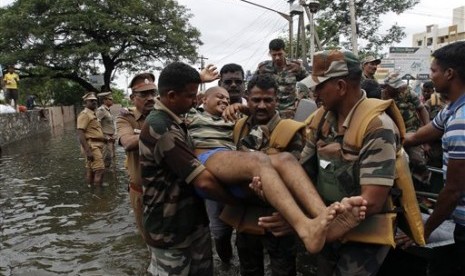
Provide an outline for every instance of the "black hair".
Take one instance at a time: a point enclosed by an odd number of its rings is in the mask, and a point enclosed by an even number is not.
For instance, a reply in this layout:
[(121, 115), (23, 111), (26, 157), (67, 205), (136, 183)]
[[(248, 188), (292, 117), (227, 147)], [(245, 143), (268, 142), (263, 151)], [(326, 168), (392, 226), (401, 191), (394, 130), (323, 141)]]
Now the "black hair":
[(250, 92), (252, 88), (256, 86), (261, 89), (266, 90), (271, 89), (269, 88), (274, 88), (275, 94), (279, 93), (278, 92), (278, 85), (276, 81), (272, 75), (270, 74), (259, 74), (254, 76), (253, 76), (251, 80), (248, 82), (247, 86), (247, 90)]
[(440, 48), (433, 52), (432, 57), (434, 57), (437, 64), (444, 70), (450, 68), (456, 71), (458, 75), (460, 80), (465, 84), (465, 41), (459, 41), (447, 45)]
[(175, 90), (173, 91), (179, 92), (185, 88), (189, 84), (193, 83), (200, 84), (201, 80), (200, 76), (196, 69), (184, 63), (180, 62), (173, 62), (165, 67), (161, 72), (159, 78), (158, 83), (159, 95), (164, 96), (171, 90)]
[(269, 46), (269, 50), (279, 51), (280, 49), (285, 50), (285, 42), (281, 39), (274, 39), (270, 41)]
[(425, 89), (434, 89), (434, 85), (432, 81), (427, 81), (423, 83), (422, 88)]
[(381, 87), (377, 80), (370, 79), (366, 79), (361, 82), (361, 88), (366, 91), (366, 94), (368, 98), (376, 98), (381, 99)]
[(242, 78), (246, 77), (245, 76), (243, 68), (239, 65), (234, 63), (230, 63), (225, 65), (221, 68), (220, 73), (221, 77), (224, 74), (229, 72), (232, 73), (240, 71), (242, 75)]

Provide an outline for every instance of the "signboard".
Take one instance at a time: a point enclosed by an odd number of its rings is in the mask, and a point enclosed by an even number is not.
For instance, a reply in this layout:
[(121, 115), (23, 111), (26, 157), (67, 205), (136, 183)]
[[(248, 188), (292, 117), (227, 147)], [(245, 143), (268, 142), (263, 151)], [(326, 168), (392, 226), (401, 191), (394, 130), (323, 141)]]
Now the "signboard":
[(429, 71), (431, 60), (431, 51), (429, 48), (409, 47), (390, 47), (389, 52), (389, 59), (394, 61), (394, 70), (398, 72), (402, 76), (410, 75), (412, 77), (409, 79), (416, 79), (419, 75), (423, 76), (429, 75)]

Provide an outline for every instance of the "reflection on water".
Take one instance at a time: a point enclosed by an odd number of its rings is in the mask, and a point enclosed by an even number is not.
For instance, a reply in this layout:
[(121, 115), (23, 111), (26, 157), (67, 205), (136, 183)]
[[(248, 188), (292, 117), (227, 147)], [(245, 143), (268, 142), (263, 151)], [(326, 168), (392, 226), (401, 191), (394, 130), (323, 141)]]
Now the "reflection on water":
[(88, 188), (84, 179), (84, 162), (79, 153), (79, 148), (73, 125), (65, 129), (27, 139), (3, 147), (0, 163), (0, 275), (144, 275), (149, 259), (147, 250), (136, 232), (126, 190), (127, 178), (123, 167), (124, 151), (117, 147), (117, 164), (111, 173), (105, 175), (105, 186), (100, 188)]

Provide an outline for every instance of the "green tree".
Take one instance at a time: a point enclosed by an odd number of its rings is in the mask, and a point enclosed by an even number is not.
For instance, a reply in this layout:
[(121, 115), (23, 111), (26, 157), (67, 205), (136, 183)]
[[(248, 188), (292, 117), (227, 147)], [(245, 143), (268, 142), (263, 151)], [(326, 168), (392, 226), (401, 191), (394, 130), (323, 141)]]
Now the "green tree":
[[(406, 35), (403, 27), (396, 25), (391, 26), (385, 33), (380, 33), (381, 22), (380, 15), (392, 12), (399, 14), (419, 3), (419, 0), (392, 0), (388, 1), (370, 0), (355, 0), (357, 31), (359, 39), (365, 42), (365, 46), (359, 49), (361, 56), (368, 52), (375, 53), (379, 53), (384, 47), (389, 46), (396, 42), (400, 42)], [(323, 47), (329, 48), (341, 45), (348, 49), (352, 48), (350, 42), (351, 32), (350, 23), (349, 0), (340, 1), (326, 0), (320, 0), (320, 9), (315, 16), (316, 29)], [(341, 36), (344, 37), (346, 42), (341, 42)]]
[(14, 64), (18, 67), (22, 78), (48, 77), (54, 79), (67, 79), (77, 83), (87, 91), (98, 91), (88, 80), (88, 76), (96, 74), (103, 68), (104, 86), (108, 88), (116, 70), (124, 70), (130, 72), (145, 70), (170, 61), (186, 59), (194, 62), (197, 56), (197, 47), (201, 44), (199, 31), (188, 23), (190, 16), (186, 9), (173, 0), (53, 0), (18, 0), (11, 5), (0, 9), (0, 64)]

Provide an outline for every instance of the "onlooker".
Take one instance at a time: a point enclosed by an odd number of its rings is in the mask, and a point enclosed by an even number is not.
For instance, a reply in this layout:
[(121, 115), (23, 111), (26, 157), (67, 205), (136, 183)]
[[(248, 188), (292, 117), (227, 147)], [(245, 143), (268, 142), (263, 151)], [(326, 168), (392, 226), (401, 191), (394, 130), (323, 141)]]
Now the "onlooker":
[[(448, 102), (445, 94), (442, 94), (435, 92), (433, 83), (430, 81), (428, 81), (423, 84), (422, 88), (422, 92), (425, 102), (425, 107), (428, 111), (430, 120), (433, 120), (436, 115), (446, 106)], [(429, 143), (430, 147), (428, 151), (424, 152), (426, 153), (427, 165), (438, 168), (442, 168), (442, 158), (443, 154), (442, 149), (442, 143), (440, 139), (438, 139)]]
[[(130, 83), (131, 93), (130, 98), (134, 106), (122, 111), (116, 120), (116, 124), (118, 137), (118, 142), (125, 150), (127, 158), (127, 168), (129, 176), (129, 183), (128, 187), (131, 206), (133, 210), (137, 227), (146, 244), (154, 246), (156, 245), (150, 237), (143, 225), (143, 207), (142, 194), (143, 192), (140, 171), (139, 158), (139, 135), (146, 117), (153, 108), (155, 101), (154, 101), (156, 93), (155, 76), (150, 73), (142, 73), (134, 76)], [(151, 262), (148, 271), (156, 271), (156, 265)]]
[(465, 41), (448, 44), (433, 52), (433, 59), (430, 69), (430, 77), (435, 87), (436, 91), (447, 96), (451, 103), (446, 108), (442, 109), (432, 122), (422, 127), (415, 133), (407, 137), (404, 142), (407, 145), (417, 145), (433, 141), (442, 137), (443, 157), (444, 188), (440, 192), (433, 212), (426, 222), (424, 230), (426, 239), (444, 221), (452, 215), (455, 222), (454, 238), (458, 261), (447, 265), (455, 269), (452, 275), (465, 275), (465, 269), (465, 227), (465, 169), (465, 122)]
[[(306, 145), (302, 153), (301, 162), (315, 184), (320, 195), (327, 204), (348, 195), (360, 195), (367, 200), (367, 220), (375, 219), (387, 210), (386, 204), (390, 190), (394, 183), (396, 152), (401, 147), (399, 131), (393, 121), (385, 112), (381, 112), (369, 122), (359, 152), (355, 147), (348, 144), (344, 138), (347, 131), (357, 132), (362, 131), (360, 122), (353, 120), (366, 110), (359, 107), (366, 101), (365, 93), (361, 90), (360, 85), (362, 74), (359, 60), (353, 53), (341, 50), (320, 51), (314, 54), (312, 75), (302, 81), (309, 87), (314, 89), (317, 101), (321, 101), (323, 108), (315, 112), (310, 122), (310, 132), (307, 136)], [(339, 241), (327, 243), (318, 256), (318, 275), (376, 275), (389, 250), (390, 246), (368, 242), (351, 242), (343, 243)], [(384, 227), (375, 223), (372, 229)]]
[(426, 81), (422, 86), (422, 94), (424, 98), (425, 103), (425, 107), (428, 111), (430, 120), (433, 120), (434, 118), (439, 112), (441, 110), (447, 105), (447, 96), (440, 93), (435, 92), (434, 86), (432, 81)]
[(290, 60), (286, 59), (285, 44), (282, 39), (272, 39), (269, 44), (269, 53), (271, 57), (271, 60), (264, 61), (259, 64), (255, 74), (272, 74), (277, 82), (279, 87), (278, 96), (278, 102), (277, 109), (280, 115), (283, 119), (288, 118), (294, 118), (296, 107), (300, 98), (303, 98), (303, 95), (297, 95), (296, 88), (296, 83), (306, 77), (308, 73), (300, 62), (296, 60)]
[(104, 92), (96, 94), (101, 100), (103, 102), (101, 106), (96, 110), (96, 114), (97, 118), (100, 123), (107, 142), (105, 144), (103, 148), (103, 156), (105, 167), (109, 168), (111, 165), (115, 155), (115, 124), (113, 116), (111, 113), (110, 108), (113, 104), (113, 98), (110, 91), (108, 92)]
[(29, 95), (26, 100), (26, 106), (27, 110), (32, 110), (34, 109), (36, 105), (35, 102), (36, 96), (34, 93), (33, 95)]
[(362, 62), (362, 79), (371, 79), (375, 80), (375, 78), (374, 76), (377, 70), (377, 66), (381, 63), (381, 60), (376, 58), (373, 56), (369, 55), (364, 58)]
[[(429, 120), (429, 115), (424, 105), (420, 101), (418, 97), (402, 79), (397, 72), (393, 72), (386, 77), (384, 81), (385, 86), (383, 92), (383, 99), (393, 99), (401, 113), (405, 123), (406, 133), (415, 132), (422, 126), (428, 124)], [(406, 147), (405, 149), (409, 155), (410, 163), (409, 161), (413, 179), (417, 189), (424, 190), (428, 190), (431, 173), (426, 166), (426, 162), (425, 151), (429, 151), (429, 145), (425, 145)]]
[(15, 110), (16, 110), (18, 98), (18, 89), (19, 77), (17, 73), (15, 73), (15, 69), (14, 66), (10, 65), (7, 72), (3, 77), (3, 81), (5, 86), (5, 101), (7, 104), (11, 104), (11, 100), (15, 101), (14, 102), (13, 106)]
[(81, 97), (83, 98), (85, 105), (85, 109), (78, 115), (77, 122), (77, 128), (78, 138), (81, 146), (81, 150), (86, 158), (86, 178), (89, 185), (101, 185), (103, 182), (103, 177), (105, 166), (103, 160), (103, 149), (104, 145), (107, 141), (104, 135), (100, 124), (95, 114), (95, 110), (97, 109), (97, 98), (94, 93), (90, 92)]

